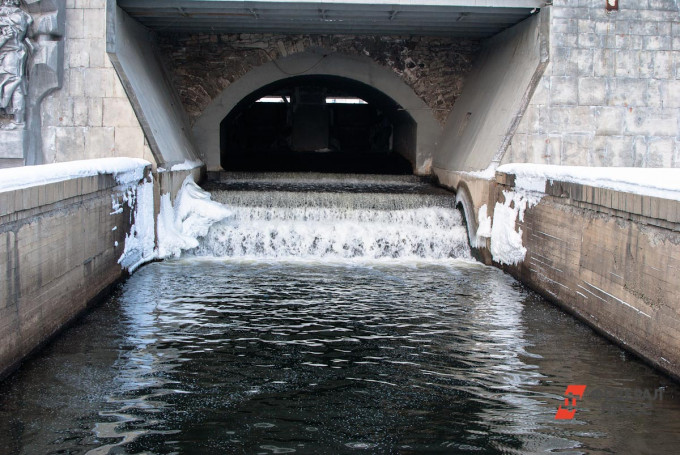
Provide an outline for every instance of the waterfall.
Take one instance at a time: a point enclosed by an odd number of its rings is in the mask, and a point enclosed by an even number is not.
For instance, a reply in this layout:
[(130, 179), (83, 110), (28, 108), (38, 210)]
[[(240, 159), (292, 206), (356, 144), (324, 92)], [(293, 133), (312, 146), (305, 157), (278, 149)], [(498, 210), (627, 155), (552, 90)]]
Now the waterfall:
[(188, 251), (190, 255), (220, 257), (264, 259), (270, 258), (329, 259), (428, 259), (471, 258), (466, 233), (461, 214), (455, 209), (455, 196), (415, 176), (370, 176), (314, 174), (223, 174), (220, 180), (206, 183), (205, 187), (211, 194), (213, 200), (227, 206), (231, 215), (213, 224), (205, 235), (198, 239), (199, 246)]

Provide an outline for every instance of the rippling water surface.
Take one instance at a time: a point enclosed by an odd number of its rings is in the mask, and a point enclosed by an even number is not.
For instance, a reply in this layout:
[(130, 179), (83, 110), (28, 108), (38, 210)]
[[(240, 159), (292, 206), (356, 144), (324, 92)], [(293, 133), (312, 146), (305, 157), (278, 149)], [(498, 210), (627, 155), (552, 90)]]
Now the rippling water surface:
[[(0, 454), (84, 453), (330, 453), (675, 453), (680, 441), (680, 403), (677, 386), (524, 289), (500, 271), (468, 261), (371, 261), (337, 262), (187, 259), (147, 265), (130, 278), (109, 301), (96, 308), (0, 387)], [(568, 383), (588, 385), (573, 421), (556, 421), (554, 417)]]

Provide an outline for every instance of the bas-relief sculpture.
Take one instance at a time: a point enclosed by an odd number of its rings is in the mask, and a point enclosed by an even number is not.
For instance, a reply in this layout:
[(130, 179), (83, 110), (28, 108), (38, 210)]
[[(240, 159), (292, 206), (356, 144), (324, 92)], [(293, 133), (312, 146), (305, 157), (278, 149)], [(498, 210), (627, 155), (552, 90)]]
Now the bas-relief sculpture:
[(41, 138), (40, 105), (45, 96), (56, 89), (61, 88), (63, 80), (63, 65), (65, 13), (65, 0), (1, 0), (0, 9), (0, 159), (23, 160), (23, 164), (41, 164), (46, 161), (42, 151)]
[(25, 97), (27, 93), (26, 86), (26, 61), (33, 46), (27, 36), (30, 27), (33, 23), (32, 17), (20, 8), (18, 0), (3, 0), (0, 9), (0, 109), (3, 113), (13, 115), (13, 122), (9, 124), (13, 126), (25, 122)]

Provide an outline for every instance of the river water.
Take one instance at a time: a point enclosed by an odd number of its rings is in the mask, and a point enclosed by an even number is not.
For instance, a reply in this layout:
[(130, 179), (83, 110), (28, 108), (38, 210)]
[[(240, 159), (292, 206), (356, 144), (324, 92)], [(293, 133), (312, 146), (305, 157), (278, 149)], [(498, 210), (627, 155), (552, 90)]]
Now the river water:
[[(470, 257), (462, 221), (449, 196), (411, 179), (323, 182), (322, 188), (280, 178), (275, 181), (243, 181), (212, 186), (213, 197), (231, 206), (234, 216), (212, 228), (199, 247), (182, 258), (144, 266), (108, 298), (0, 385), (0, 454), (241, 453), (676, 453), (680, 438), (680, 390), (677, 385), (533, 294), (499, 270), (476, 263)], [(587, 385), (572, 420), (554, 419), (569, 384)]]

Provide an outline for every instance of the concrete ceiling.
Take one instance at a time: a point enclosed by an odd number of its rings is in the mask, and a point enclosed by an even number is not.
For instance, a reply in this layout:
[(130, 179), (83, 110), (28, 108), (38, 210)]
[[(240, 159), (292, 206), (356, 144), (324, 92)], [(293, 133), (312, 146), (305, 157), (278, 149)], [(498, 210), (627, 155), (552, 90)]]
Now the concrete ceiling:
[(292, 1), (280, 0), (258, 1), (228, 0), (118, 0), (118, 5), (129, 14), (151, 29), (162, 32), (244, 33), (332, 34), (417, 35), (481, 38), (489, 37), (527, 18), (533, 10), (546, 4), (546, 0), (374, 0), (370, 1), (348, 0), (300, 0)]

